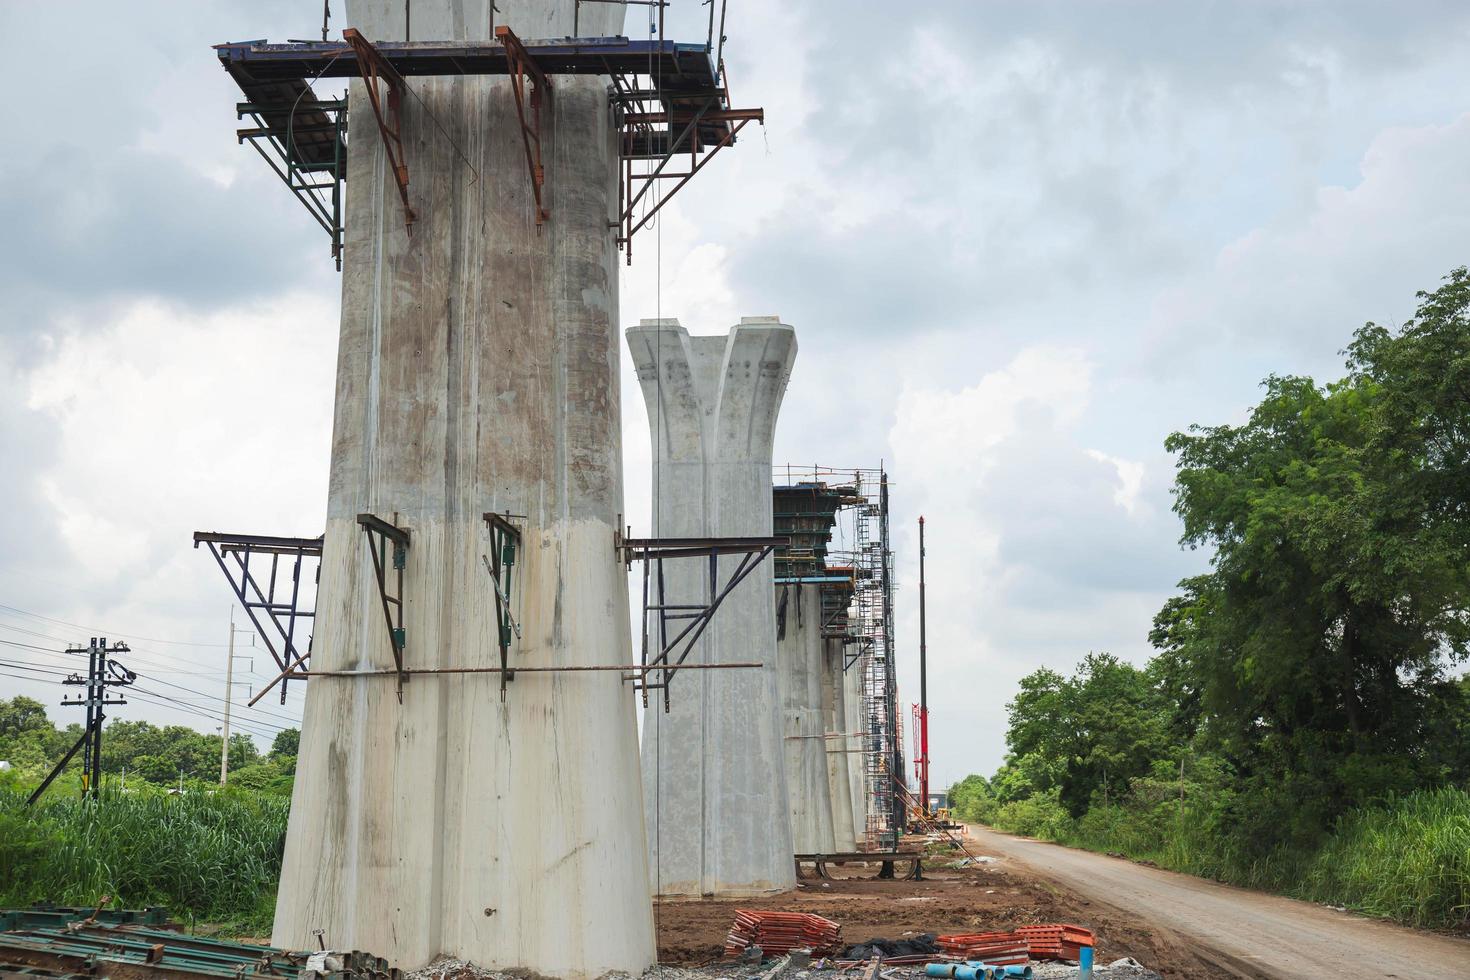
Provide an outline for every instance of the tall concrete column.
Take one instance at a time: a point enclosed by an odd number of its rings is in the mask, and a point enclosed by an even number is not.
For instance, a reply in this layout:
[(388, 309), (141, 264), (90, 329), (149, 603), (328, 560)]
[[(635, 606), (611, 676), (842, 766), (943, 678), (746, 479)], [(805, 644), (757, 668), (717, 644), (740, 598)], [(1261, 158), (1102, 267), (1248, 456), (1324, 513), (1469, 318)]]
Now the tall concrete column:
[(829, 637), (822, 640), (821, 684), (823, 730), (828, 737), (824, 739), (826, 766), (833, 825), (833, 834), (836, 850), (853, 849), (857, 843), (848, 766), (851, 755), (847, 750), (850, 739), (846, 738), (845, 688), (843, 670), (845, 660), (844, 643), (840, 637)]
[[(850, 735), (843, 743), (848, 752), (848, 774), (853, 812), (855, 840), (860, 844), (866, 840), (867, 816), (867, 806), (865, 768), (865, 756), (861, 753), (864, 743), (862, 737)], [(846, 721), (844, 730), (850, 733), (862, 733), (865, 724), (862, 701), (862, 673), (864, 666), (861, 658), (846, 670), (842, 678)]]
[(831, 795), (828, 780), (822, 709), (822, 672), (821, 601), (819, 585), (797, 583), (777, 585), (779, 603), (784, 601), (784, 629), (779, 634), (777, 657), (780, 673), (784, 723), (784, 751), (794, 852), (798, 853), (831, 853), (835, 848)]
[[(669, 896), (743, 896), (773, 893), (795, 887), (793, 851), (783, 764), (772, 569), (769, 559), (727, 596), (687, 663), (761, 662), (762, 668), (688, 671), (673, 677), (668, 714), (656, 700), (645, 713), (642, 758), (651, 875), (656, 893)], [(794, 330), (773, 317), (744, 318), (728, 335), (691, 337), (675, 320), (645, 320), (627, 334), (649, 415), (654, 455), (654, 535), (665, 537), (764, 536), (772, 534), (771, 471), (773, 430), (797, 348)], [(673, 604), (707, 599), (707, 559), (684, 559), (665, 563), (665, 600)], [(726, 582), (738, 559), (722, 558), (720, 581)]]
[[(403, 597), (408, 668), (497, 665), (495, 601), (482, 557), (491, 549), (483, 512), (510, 512), (522, 533), (513, 604), (523, 632), (510, 651), (513, 666), (613, 665), (631, 663), (625, 575), (612, 550), (622, 499), (616, 246), (608, 223), (617, 208), (617, 151), (603, 78), (558, 77), (541, 117), (550, 221), (537, 230), (521, 137), (508, 80), (482, 77), (413, 78), (399, 111), (415, 221), (410, 236), (362, 82), (352, 82), (341, 329), (327, 524), (311, 662), (312, 671), (380, 671), (394, 664), (379, 591), (356, 515), (369, 512), (410, 531)], [(316, 948), (315, 928), (330, 948), (368, 948), (411, 970), (444, 953), (489, 967), (576, 978), (643, 971), (654, 960), (634, 700), (616, 672), (519, 673), (502, 701), (498, 674), (412, 675), (399, 704), (392, 676), (318, 676), (309, 681), (273, 941), (295, 949)], [(489, 39), (492, 5), (482, 0), (414, 0), (412, 40)], [(574, 0), (498, 0), (494, 19), (528, 38), (571, 34)], [(397, 0), (351, 0), (345, 21), (373, 40), (403, 40), (405, 5)], [(581, 34), (619, 34), (622, 7), (587, 3), (581, 11)]]

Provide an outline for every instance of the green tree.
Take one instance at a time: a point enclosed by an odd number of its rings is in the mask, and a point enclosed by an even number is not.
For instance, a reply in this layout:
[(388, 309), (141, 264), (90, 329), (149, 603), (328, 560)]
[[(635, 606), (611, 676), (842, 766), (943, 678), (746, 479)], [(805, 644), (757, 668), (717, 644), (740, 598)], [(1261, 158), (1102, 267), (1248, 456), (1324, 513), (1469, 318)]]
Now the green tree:
[(10, 700), (0, 699), (0, 740), (12, 739), (23, 734), (48, 731), (55, 728), (47, 717), (44, 706), (39, 701), (23, 696), (18, 696)]
[(300, 729), (294, 727), (281, 730), (274, 737), (269, 755), (274, 756), (289, 756), (293, 758), (299, 754)]
[(1017, 696), (1008, 704), (1008, 771), (996, 775), (999, 799), (1021, 798), (1016, 781), (1020, 776), (1025, 795), (1057, 788), (1061, 802), (1074, 817), (1085, 811), (1096, 793), (1106, 800), (1124, 790), (1129, 779), (1147, 773), (1155, 761), (1171, 752), (1168, 731), (1169, 712), (1147, 673), (1108, 654), (1088, 654), (1070, 679), (1044, 667), (1022, 679)]
[(1159, 678), (1177, 700), (1179, 719), (1199, 721), (1240, 778), (1242, 833), (1264, 846), (1317, 833), (1344, 807), (1446, 778), (1455, 763), (1436, 750), (1435, 726), (1444, 724), (1459, 696), (1446, 678), (1446, 667), (1465, 658), (1470, 640), (1466, 460), (1470, 282), (1460, 269), (1439, 292), (1423, 295), (1418, 317), (1396, 333), (1369, 323), (1349, 350), (1349, 375), (1325, 387), (1300, 377), (1268, 377), (1264, 397), (1242, 426), (1197, 427), (1171, 436), (1165, 445), (1178, 456), (1175, 509), (1184, 522), (1184, 544), (1214, 549), (1211, 573), (1188, 580), (1156, 619), (1152, 639), (1160, 651)]

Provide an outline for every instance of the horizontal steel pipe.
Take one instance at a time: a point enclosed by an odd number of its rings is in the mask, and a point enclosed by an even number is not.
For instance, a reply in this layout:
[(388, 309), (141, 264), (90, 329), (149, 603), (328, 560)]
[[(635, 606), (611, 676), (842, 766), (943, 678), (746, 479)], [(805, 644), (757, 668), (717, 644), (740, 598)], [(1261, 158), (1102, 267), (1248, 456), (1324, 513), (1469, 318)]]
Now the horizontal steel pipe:
[[(621, 671), (641, 674), (645, 672), (643, 665), (586, 665), (502, 667), (497, 666), (471, 667), (405, 668), (403, 674), (465, 674), (488, 673), (541, 673), (587, 671)], [(304, 679), (328, 677), (352, 677), (397, 676), (398, 672), (391, 669), (355, 671), (330, 670), (294, 671), (286, 675), (290, 679)], [(676, 670), (695, 670), (759, 668), (765, 665), (760, 662), (737, 662), (713, 664), (683, 664), (678, 666)], [(647, 673), (653, 674), (663, 670), (663, 666), (655, 666), (647, 669)]]

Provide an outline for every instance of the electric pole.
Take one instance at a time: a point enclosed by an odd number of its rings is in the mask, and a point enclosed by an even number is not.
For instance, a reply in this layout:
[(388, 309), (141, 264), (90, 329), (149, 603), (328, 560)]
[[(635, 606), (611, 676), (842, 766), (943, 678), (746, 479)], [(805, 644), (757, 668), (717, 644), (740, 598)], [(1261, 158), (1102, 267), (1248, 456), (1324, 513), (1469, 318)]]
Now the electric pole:
[(925, 519), (919, 516), (919, 543), (920, 547), (919, 566), (920, 573), (919, 577), (920, 677), (920, 713), (919, 717), (920, 731), (920, 796), (922, 812), (927, 816), (930, 812), (929, 781), (929, 754), (928, 729), (927, 686), (926, 600), (925, 559)]
[[(224, 701), (220, 774), (220, 786), (227, 784), (229, 760), (231, 702), (233, 685), (233, 662), (235, 658), (234, 645), (237, 631), (233, 618), (234, 607), (231, 606), (226, 676), (226, 693)], [(252, 643), (255, 634), (251, 633)]]
[(127, 704), (126, 699), (119, 697), (109, 699), (108, 688), (131, 685), (137, 679), (135, 674), (110, 658), (110, 654), (131, 652), (124, 642), (109, 647), (106, 638), (92, 637), (88, 647), (67, 647), (66, 654), (87, 654), (89, 658), (88, 674), (85, 678), (74, 672), (61, 683), (68, 685), (85, 687), (86, 693), (74, 700), (65, 698), (59, 703), (63, 706), (85, 706), (86, 722), (82, 735), (29, 797), (27, 803), (34, 804), (80, 749), (83, 753), (83, 794), (96, 797), (101, 778), (102, 730), (105, 717), (104, 706)]

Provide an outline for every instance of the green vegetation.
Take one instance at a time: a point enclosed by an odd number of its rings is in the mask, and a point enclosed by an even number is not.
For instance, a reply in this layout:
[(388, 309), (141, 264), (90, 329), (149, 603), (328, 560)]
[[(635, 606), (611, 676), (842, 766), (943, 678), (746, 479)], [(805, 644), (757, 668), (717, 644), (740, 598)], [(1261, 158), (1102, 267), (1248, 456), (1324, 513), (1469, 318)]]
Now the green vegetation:
[[(105, 726), (102, 765), (104, 782), (133, 785), (176, 786), (189, 783), (218, 784), (222, 744), (220, 735), (204, 734), (184, 726), (156, 726), (146, 722), (117, 720)], [(76, 723), (60, 730), (47, 718), (43, 704), (25, 696), (0, 701), (0, 760), (7, 761), (21, 778), (38, 782), (79, 738), (82, 730)], [(248, 735), (231, 735), (229, 785), (290, 797), (300, 730), (290, 728), (276, 734), (270, 753), (262, 755)], [(75, 792), (74, 782), (58, 781), (49, 792)], [(80, 758), (74, 758), (71, 769), (80, 768)]]
[(1153, 861), (1177, 869), (1351, 907), (1421, 925), (1465, 927), (1470, 911), (1470, 682), (1454, 675), (1470, 653), (1470, 274), (1462, 267), (1421, 300), (1416, 317), (1395, 331), (1369, 323), (1348, 344), (1346, 377), (1325, 387), (1301, 377), (1269, 377), (1263, 398), (1242, 426), (1193, 427), (1166, 440), (1177, 461), (1175, 500), (1186, 546), (1213, 548), (1211, 572), (1188, 579), (1157, 615), (1149, 638), (1158, 653), (1141, 669), (1102, 653), (1086, 656), (1070, 678), (1042, 669), (1025, 678), (1009, 707), (1008, 760), (990, 780), (973, 775), (951, 789), (959, 814), (1011, 830)]
[(44, 901), (83, 906), (94, 905), (106, 894), (123, 906), (165, 905), (177, 918), (227, 923), (231, 931), (258, 934), (269, 930), (280, 869), (299, 732), (291, 728), (277, 734), (269, 754), (262, 755), (247, 736), (231, 736), (229, 788), (218, 787), (222, 738), (179, 726), (158, 727), (145, 722), (116, 721), (105, 727), (102, 790), (98, 800), (82, 798), (79, 757), (34, 806), (24, 805), (29, 794), (80, 735), (79, 725), (57, 730), (38, 701), (18, 697), (0, 701), (0, 757), (12, 767), (0, 774), (0, 907)]
[(173, 792), (138, 783), (124, 792), (110, 785), (96, 801), (73, 793), (50, 793), (32, 807), (24, 805), (30, 786), (7, 774), (0, 787), (0, 906), (17, 906), (42, 900), (83, 906), (96, 904), (106, 894), (125, 907), (164, 905), (181, 918), (236, 922), (241, 929), (254, 932), (270, 927), (290, 800), (278, 795), (244, 790)]

